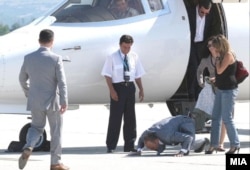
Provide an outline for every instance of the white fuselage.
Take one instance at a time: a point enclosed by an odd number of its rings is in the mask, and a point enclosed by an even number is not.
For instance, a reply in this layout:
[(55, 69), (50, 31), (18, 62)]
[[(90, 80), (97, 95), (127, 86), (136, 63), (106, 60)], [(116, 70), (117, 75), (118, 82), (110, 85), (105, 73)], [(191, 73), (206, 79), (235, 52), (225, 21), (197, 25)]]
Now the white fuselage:
[[(109, 103), (109, 92), (104, 77), (101, 76), (101, 69), (107, 56), (119, 48), (119, 39), (122, 34), (129, 34), (133, 36), (134, 43), (131, 49), (139, 55), (146, 72), (142, 78), (145, 94), (144, 102), (164, 102), (172, 96), (178, 89), (185, 75), (188, 63), (190, 50), (190, 33), (188, 16), (183, 1), (179, 0), (164, 0), (164, 4), (167, 8), (154, 13), (150, 11), (145, 0), (143, 2), (145, 14), (120, 20), (115, 20), (100, 22), (68, 23), (60, 23), (56, 22), (50, 25), (43, 24), (29, 25), (4, 36), (0, 37), (0, 107), (4, 105), (26, 105), (26, 100), (19, 84), (18, 77), (23, 60), (24, 55), (39, 48), (38, 35), (41, 29), (46, 28), (52, 29), (55, 33), (55, 39), (53, 51), (63, 56), (68, 87), (69, 99), (70, 104)], [(229, 40), (238, 57), (242, 60), (247, 68), (249, 68), (249, 4), (239, 4), (224, 4), (227, 22)], [(249, 99), (249, 78), (240, 85), (240, 89), (238, 99)], [(234, 8), (234, 12), (230, 12), (231, 8)]]

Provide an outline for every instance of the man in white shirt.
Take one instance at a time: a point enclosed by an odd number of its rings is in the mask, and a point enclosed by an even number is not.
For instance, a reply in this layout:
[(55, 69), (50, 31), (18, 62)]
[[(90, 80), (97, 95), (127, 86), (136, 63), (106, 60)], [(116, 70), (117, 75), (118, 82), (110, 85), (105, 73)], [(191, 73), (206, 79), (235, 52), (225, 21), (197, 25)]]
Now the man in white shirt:
[(139, 90), (139, 98), (141, 102), (144, 97), (143, 85), (142, 84), (141, 77), (145, 72), (137, 54), (133, 52), (130, 52), (131, 47), (133, 44), (133, 37), (129, 35), (122, 35), (120, 39), (120, 49), (108, 56), (104, 64), (101, 74), (105, 77), (110, 93), (110, 114), (108, 128), (106, 143), (107, 147), (107, 152), (112, 153), (116, 148), (119, 137), (121, 125), (122, 117), (124, 121), (123, 131), (125, 143), (124, 146), (124, 152), (135, 151), (134, 147), (134, 143), (136, 139), (136, 127), (135, 104), (135, 94), (136, 88), (134, 84), (135, 81), (137, 85)]

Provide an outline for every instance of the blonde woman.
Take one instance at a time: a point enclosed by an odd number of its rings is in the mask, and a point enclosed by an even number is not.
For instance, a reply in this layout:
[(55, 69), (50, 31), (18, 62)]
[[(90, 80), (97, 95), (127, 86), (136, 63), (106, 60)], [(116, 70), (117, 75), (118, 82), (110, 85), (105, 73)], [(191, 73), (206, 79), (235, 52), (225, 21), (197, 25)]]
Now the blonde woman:
[(217, 88), (216, 90), (214, 106), (212, 116), (212, 122), (211, 135), (210, 137), (211, 141), (210, 148), (204, 154), (212, 154), (215, 149), (216, 151), (219, 146), (220, 133), (221, 125), (221, 119), (224, 123), (227, 131), (227, 133), (230, 143), (230, 150), (225, 153), (228, 154), (233, 154), (239, 151), (240, 147), (240, 143), (237, 130), (236, 129), (233, 120), (232, 112), (233, 112), (235, 100), (238, 93), (238, 87), (235, 75), (237, 65), (236, 64), (236, 60), (230, 48), (228, 40), (222, 35), (218, 35), (211, 39), (211, 41), (208, 45), (209, 50), (212, 56), (216, 57), (215, 68), (215, 81)]
[[(204, 79), (203, 72), (204, 74), (205, 69), (207, 69), (209, 76), (209, 81), (213, 83), (215, 83), (215, 68), (216, 56), (212, 56), (211, 52), (210, 54), (203, 58), (202, 59), (198, 67), (197, 72), (197, 79), (199, 86), (203, 88), (205, 84)], [(224, 141), (226, 134), (226, 129), (224, 123), (222, 123), (221, 129), (221, 133), (220, 138), (219, 145), (217, 149), (217, 151), (225, 152), (224, 145)], [(213, 36), (208, 39), (208, 45), (209, 47), (212, 43), (212, 40), (216, 37), (214, 36)]]

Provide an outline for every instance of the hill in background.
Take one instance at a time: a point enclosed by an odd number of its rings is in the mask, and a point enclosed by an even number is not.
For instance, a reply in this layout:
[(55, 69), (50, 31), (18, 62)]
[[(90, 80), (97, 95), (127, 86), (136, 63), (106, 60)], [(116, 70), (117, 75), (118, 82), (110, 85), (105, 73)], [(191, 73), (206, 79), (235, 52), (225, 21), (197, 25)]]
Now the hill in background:
[(40, 16), (41, 16), (50, 10), (57, 4), (63, 0), (14, 0), (0, 0), (0, 25), (7, 25), (11, 27), (15, 24), (17, 24), (21, 26), (25, 25), (29, 23)]

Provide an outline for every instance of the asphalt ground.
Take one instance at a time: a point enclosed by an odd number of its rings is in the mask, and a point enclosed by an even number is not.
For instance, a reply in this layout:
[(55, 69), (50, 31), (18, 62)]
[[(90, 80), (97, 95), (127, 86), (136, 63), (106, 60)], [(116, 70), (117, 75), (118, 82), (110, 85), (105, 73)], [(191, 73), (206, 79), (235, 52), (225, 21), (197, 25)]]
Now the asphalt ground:
[[(69, 166), (71, 170), (149, 170), (153, 169), (162, 170), (222, 170), (226, 169), (226, 157), (224, 152), (218, 152), (211, 155), (205, 155), (204, 152), (198, 153), (190, 152), (189, 156), (177, 157), (172, 156), (181, 148), (178, 146), (167, 146), (166, 150), (159, 156), (156, 156), (156, 152), (147, 150), (143, 151), (142, 155), (132, 157), (123, 151), (123, 135), (121, 130), (118, 146), (115, 152), (111, 154), (106, 153), (106, 147), (105, 143), (109, 112), (106, 105), (81, 105), (78, 110), (68, 110), (64, 116), (63, 140), (63, 151), (62, 160), (65, 165)], [(13, 152), (6, 152), (11, 141), (19, 141), (19, 134), (20, 130), (25, 124), (30, 122), (28, 115), (12, 114), (0, 114), (0, 170), (18, 170), (18, 159), (21, 153)], [(167, 108), (165, 103), (153, 103), (153, 105), (136, 103), (136, 109), (138, 138), (143, 131), (154, 123), (166, 117), (171, 116)], [(240, 154), (247, 154), (248, 158), (250, 153), (250, 138), (249, 101), (247, 102), (237, 102), (235, 108), (235, 116), (234, 120), (238, 131), (241, 143)], [(50, 156), (49, 152), (43, 152), (39, 151), (32, 154), (24, 170), (49, 170), (50, 164)], [(209, 133), (196, 134), (196, 138), (200, 138), (204, 137), (211, 138)], [(225, 147), (228, 151), (229, 147), (228, 138), (226, 136)], [(50, 140), (48, 124), (46, 126), (46, 131), (48, 135), (48, 140)], [(229, 166), (234, 169), (242, 168), (243, 164), (241, 167), (237, 166)]]

